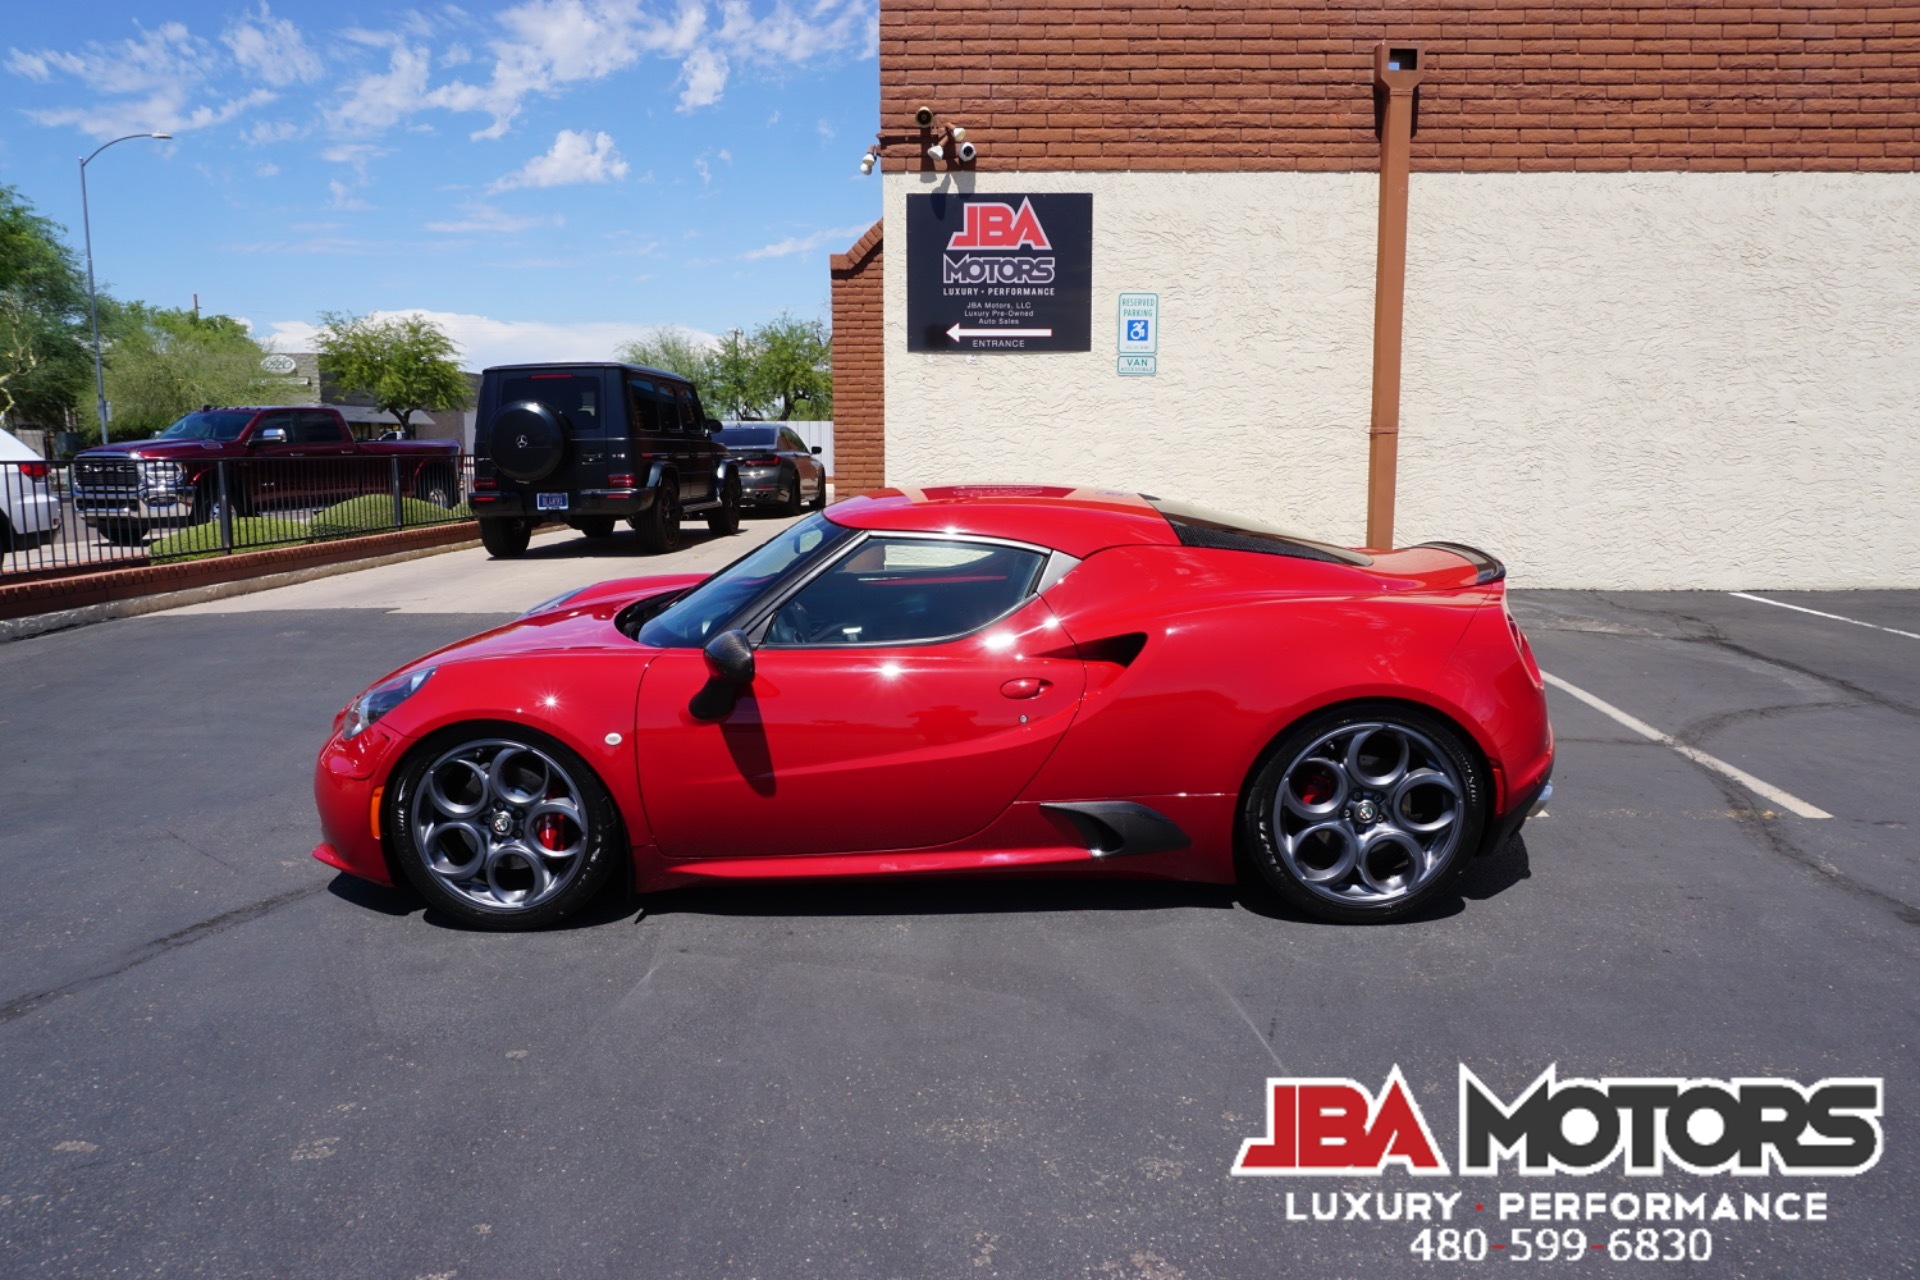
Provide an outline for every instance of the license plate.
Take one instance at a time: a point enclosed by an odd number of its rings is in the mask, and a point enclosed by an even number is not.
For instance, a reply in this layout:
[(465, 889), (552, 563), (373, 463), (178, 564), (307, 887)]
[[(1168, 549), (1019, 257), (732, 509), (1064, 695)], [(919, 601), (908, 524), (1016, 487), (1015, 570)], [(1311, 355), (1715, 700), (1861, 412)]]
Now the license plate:
[(536, 510), (566, 510), (568, 506), (568, 493), (536, 493)]

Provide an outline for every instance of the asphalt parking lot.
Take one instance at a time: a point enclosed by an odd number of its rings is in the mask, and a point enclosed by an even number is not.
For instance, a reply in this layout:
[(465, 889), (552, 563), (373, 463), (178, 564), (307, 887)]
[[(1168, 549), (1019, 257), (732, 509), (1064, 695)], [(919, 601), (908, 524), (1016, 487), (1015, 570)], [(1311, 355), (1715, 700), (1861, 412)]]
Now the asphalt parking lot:
[[(1459, 1063), (1510, 1098), (1551, 1063), (1565, 1076), (1885, 1077), (1884, 1157), (1860, 1178), (1764, 1180), (1829, 1193), (1828, 1222), (1715, 1222), (1709, 1262), (1583, 1264), (1673, 1275), (1889, 1277), (1914, 1273), (1920, 790), (1920, 594), (1517, 593), (1515, 606), (1547, 671), (1637, 727), (1558, 687), (1550, 694), (1560, 752), (1550, 813), (1421, 919), (1374, 929), (1312, 924), (1204, 886), (976, 881), (679, 893), (638, 906), (613, 900), (567, 929), (527, 937), (460, 932), (404, 896), (340, 878), (314, 861), (310, 766), (333, 711), (386, 669), (582, 581), (665, 566), (567, 538), (506, 566), (463, 553), (0, 646), (0, 759), (12, 801), (0, 829), (0, 1097), (0, 1273), (10, 1276), (646, 1277), (689, 1276), (1373, 1277), (1509, 1265), (1416, 1261), (1411, 1223), (1290, 1221), (1287, 1193), (1409, 1189), (1412, 1179), (1238, 1179), (1226, 1172), (1243, 1139), (1263, 1133), (1266, 1076), (1349, 1076), (1375, 1089), (1397, 1063), (1450, 1154)], [(1608, 1174), (1550, 1189), (1754, 1191), (1757, 1180)], [(1438, 1182), (1471, 1200), (1544, 1182), (1510, 1176)], [(678, 558), (711, 567), (746, 548), (701, 541)]]

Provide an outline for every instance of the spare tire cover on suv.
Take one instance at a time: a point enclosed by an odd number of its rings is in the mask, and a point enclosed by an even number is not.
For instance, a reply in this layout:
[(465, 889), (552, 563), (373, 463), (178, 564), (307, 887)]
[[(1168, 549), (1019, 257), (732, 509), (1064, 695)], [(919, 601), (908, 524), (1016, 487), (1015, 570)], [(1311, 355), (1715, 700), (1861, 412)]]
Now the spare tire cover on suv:
[(504, 406), (494, 416), (489, 432), (489, 454), (496, 468), (509, 478), (525, 483), (534, 483), (552, 474), (560, 465), (564, 456), (567, 433), (559, 415), (547, 405), (536, 401), (523, 401)]

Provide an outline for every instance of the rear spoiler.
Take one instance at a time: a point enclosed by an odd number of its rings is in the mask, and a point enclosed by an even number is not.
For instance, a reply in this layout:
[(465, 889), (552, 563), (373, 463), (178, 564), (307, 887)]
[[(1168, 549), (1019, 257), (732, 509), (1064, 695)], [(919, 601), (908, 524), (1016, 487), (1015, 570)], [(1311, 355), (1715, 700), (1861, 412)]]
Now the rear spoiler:
[(1439, 549), (1459, 556), (1468, 561), (1476, 571), (1475, 586), (1483, 585), (1504, 580), (1507, 571), (1504, 563), (1487, 552), (1469, 545), (1445, 541), (1427, 541), (1416, 546)]

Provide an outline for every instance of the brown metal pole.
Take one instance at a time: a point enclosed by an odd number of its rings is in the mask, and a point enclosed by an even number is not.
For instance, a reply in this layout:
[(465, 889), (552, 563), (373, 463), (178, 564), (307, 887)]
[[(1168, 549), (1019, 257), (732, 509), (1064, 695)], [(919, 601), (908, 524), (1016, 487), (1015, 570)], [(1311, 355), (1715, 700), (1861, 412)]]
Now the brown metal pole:
[(1418, 46), (1390, 47), (1384, 43), (1375, 49), (1375, 80), (1385, 93), (1378, 234), (1366, 546), (1385, 549), (1393, 545), (1400, 403), (1410, 151), (1414, 93), (1423, 71)]

